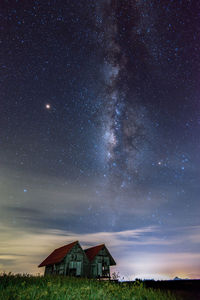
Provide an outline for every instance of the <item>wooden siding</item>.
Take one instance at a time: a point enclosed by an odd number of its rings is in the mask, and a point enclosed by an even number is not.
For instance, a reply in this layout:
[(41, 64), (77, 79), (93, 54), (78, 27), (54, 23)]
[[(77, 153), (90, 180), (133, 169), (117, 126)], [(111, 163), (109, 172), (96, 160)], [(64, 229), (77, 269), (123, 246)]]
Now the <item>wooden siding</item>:
[(80, 246), (78, 242), (64, 258), (60, 263), (49, 266), (46, 266), (45, 271), (45, 275), (52, 274), (56, 274), (74, 276), (87, 276), (88, 274), (88, 260), (85, 254), (85, 253)]
[(105, 247), (101, 249), (94, 259), (91, 264), (90, 271), (90, 277), (94, 278), (97, 277), (105, 277), (109, 278), (110, 276), (110, 257)]
[(73, 276), (95, 278), (110, 278), (110, 265), (112, 265), (113, 258), (110, 255), (105, 245), (98, 253), (92, 261), (90, 261), (81, 247), (78, 242), (77, 242), (60, 263), (55, 264), (51, 265), (45, 267), (45, 275), (52, 274), (56, 274), (69, 276)]

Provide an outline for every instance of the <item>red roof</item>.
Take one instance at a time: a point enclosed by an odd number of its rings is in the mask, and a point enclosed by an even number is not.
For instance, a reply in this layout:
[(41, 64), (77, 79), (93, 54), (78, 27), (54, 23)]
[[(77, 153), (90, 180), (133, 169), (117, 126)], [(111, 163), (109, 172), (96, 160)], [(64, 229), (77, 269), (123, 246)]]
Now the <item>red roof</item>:
[(78, 243), (78, 241), (76, 241), (74, 242), (69, 244), (56, 249), (37, 267), (41, 267), (54, 264), (57, 263), (59, 263), (68, 253), (74, 246), (74, 245)]
[(101, 245), (95, 246), (84, 250), (90, 262), (91, 261), (96, 257), (94, 256), (98, 255), (99, 251), (106, 245), (102, 244)]

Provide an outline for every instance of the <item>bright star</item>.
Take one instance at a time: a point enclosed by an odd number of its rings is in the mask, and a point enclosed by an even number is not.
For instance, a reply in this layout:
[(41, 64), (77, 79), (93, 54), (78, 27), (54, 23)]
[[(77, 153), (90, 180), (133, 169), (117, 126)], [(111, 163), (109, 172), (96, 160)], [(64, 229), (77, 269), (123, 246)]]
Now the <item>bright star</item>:
[(45, 106), (47, 110), (48, 108), (48, 111), (51, 107), (50, 104), (46, 104)]

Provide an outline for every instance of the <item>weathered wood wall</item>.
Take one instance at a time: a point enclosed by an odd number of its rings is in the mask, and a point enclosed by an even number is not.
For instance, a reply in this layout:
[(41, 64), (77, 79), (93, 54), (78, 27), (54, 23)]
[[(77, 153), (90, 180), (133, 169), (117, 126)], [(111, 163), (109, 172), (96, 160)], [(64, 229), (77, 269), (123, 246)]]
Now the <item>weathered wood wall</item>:
[(110, 278), (110, 257), (105, 247), (100, 250), (98, 254), (91, 263), (89, 261), (85, 253), (82, 249), (78, 243), (77, 243), (60, 263), (45, 267), (45, 275), (52, 274), (57, 274), (69, 276), (77, 276), (95, 278), (101, 277), (105, 277)]
[(90, 266), (90, 277), (94, 278), (97, 277), (110, 277), (110, 258), (105, 248), (101, 249), (97, 256), (95, 258), (92, 262)]
[(77, 243), (60, 263), (45, 267), (45, 275), (52, 274), (56, 274), (74, 276), (88, 276), (89, 268), (89, 263), (84, 251), (82, 249), (78, 243)]

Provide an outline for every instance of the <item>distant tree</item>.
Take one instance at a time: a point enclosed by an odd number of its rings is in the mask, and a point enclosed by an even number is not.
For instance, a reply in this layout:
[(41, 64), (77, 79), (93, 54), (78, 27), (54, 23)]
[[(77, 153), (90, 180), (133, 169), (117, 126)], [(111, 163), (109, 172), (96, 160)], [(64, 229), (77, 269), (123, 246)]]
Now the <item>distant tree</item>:
[(111, 279), (117, 281), (119, 281), (120, 276), (119, 273), (120, 272), (116, 272), (112, 273)]

